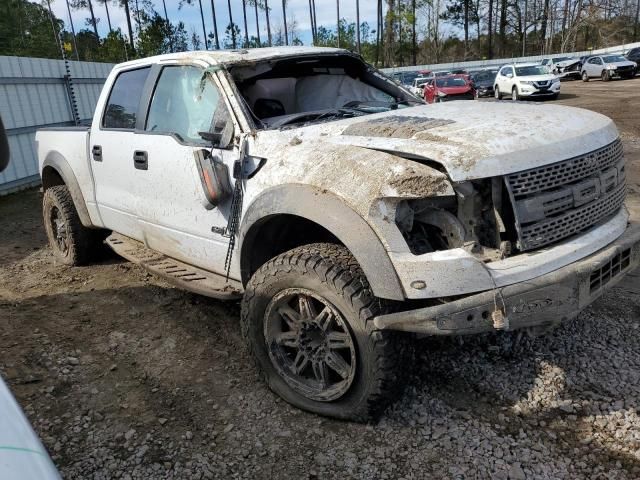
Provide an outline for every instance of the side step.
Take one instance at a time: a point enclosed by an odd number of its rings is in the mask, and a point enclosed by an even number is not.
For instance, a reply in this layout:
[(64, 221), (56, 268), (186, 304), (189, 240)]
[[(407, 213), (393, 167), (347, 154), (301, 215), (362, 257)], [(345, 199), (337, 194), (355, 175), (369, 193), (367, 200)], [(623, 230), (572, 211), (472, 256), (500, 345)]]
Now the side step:
[(119, 255), (132, 262), (140, 265), (152, 273), (162, 278), (180, 288), (202, 295), (218, 299), (236, 299), (241, 297), (243, 289), (240, 283), (232, 279), (226, 280), (223, 276), (194, 267), (147, 248), (143, 243), (113, 232), (104, 242)]

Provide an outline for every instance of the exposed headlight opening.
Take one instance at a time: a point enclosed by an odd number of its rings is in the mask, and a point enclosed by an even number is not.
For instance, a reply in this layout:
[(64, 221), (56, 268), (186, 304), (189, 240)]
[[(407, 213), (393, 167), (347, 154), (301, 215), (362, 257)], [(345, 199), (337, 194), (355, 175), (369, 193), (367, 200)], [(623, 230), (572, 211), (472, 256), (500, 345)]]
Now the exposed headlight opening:
[[(502, 197), (504, 184), (501, 178), (462, 182), (455, 185), (456, 196), (404, 200), (398, 204), (396, 211), (396, 224), (403, 236), (411, 252), (416, 255), (457, 248), (462, 248), (485, 262), (497, 260), (508, 256), (511, 252), (511, 242), (507, 239), (512, 232), (506, 232), (505, 223), (510, 224), (509, 220), (504, 218)], [(504, 203), (508, 208), (509, 202)]]

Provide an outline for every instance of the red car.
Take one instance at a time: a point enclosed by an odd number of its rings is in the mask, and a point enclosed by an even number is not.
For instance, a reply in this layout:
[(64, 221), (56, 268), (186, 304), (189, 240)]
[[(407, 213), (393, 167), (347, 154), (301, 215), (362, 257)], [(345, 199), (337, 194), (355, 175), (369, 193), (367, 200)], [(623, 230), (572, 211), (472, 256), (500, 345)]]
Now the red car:
[(473, 84), (468, 77), (468, 75), (459, 74), (457, 75), (450, 75), (436, 78), (427, 83), (424, 88), (424, 100), (428, 103), (440, 102), (454, 100), (473, 100), (475, 97), (475, 90)]

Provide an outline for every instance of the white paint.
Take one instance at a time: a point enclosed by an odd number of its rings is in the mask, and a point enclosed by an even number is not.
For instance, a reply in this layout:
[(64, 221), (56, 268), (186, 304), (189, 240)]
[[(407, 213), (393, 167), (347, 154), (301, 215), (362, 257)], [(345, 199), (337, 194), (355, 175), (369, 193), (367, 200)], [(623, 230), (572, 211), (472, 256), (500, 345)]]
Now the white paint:
[(31, 427), (27, 419), (7, 387), (0, 377), (0, 479), (15, 480), (56, 480), (61, 478), (39, 439)]

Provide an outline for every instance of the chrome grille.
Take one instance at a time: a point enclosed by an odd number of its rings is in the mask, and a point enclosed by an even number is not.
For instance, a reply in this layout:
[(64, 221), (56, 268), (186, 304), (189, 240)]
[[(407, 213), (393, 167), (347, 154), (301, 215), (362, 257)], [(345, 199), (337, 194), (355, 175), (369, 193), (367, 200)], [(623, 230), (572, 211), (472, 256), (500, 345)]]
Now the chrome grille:
[(625, 184), (625, 167), (621, 143), (619, 139), (609, 145), (591, 153), (558, 163), (505, 176), (505, 183), (512, 201), (518, 236), (518, 248), (523, 251), (539, 248), (558, 241), (585, 230), (618, 211), (624, 203), (626, 189)]
[(623, 154), (621, 141), (618, 139), (607, 146), (593, 152), (565, 161), (513, 174), (507, 176), (507, 183), (515, 196), (525, 195), (567, 184), (580, 179), (585, 178), (599, 171), (607, 169), (622, 159)]

